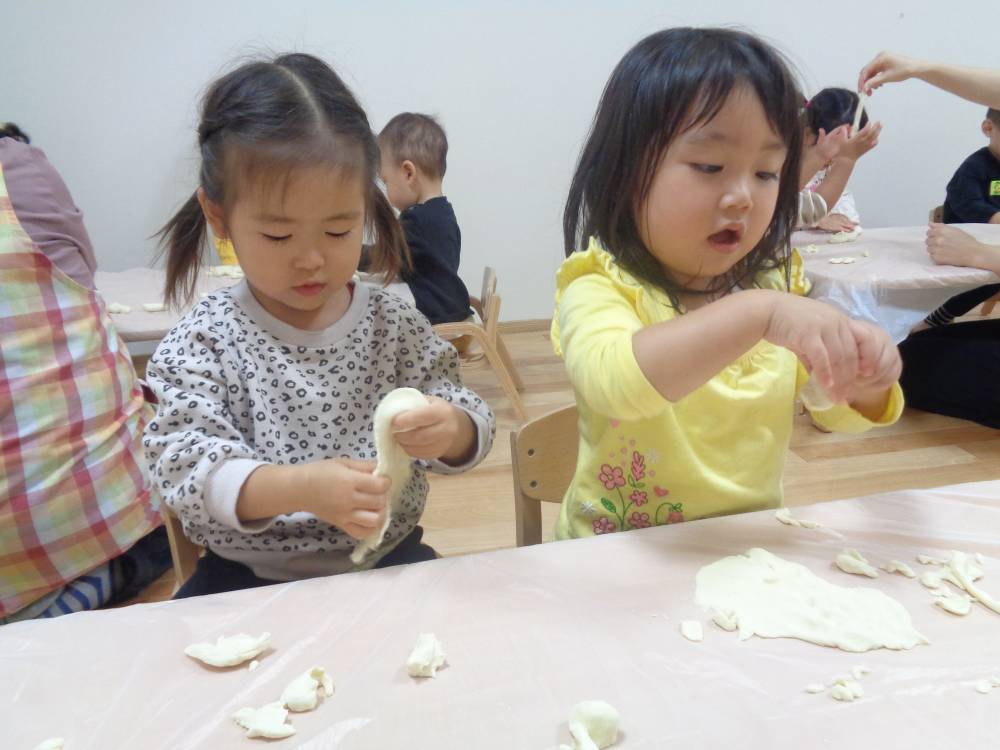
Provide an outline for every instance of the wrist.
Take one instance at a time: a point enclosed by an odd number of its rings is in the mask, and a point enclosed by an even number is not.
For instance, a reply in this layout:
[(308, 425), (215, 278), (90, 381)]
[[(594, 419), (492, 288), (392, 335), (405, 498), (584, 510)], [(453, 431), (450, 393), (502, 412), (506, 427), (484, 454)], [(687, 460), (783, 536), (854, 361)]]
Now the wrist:
[(475, 424), (469, 415), (463, 410), (450, 404), (454, 434), (450, 444), (440, 458), (442, 462), (450, 465), (459, 466), (469, 461), (476, 448), (478, 431)]

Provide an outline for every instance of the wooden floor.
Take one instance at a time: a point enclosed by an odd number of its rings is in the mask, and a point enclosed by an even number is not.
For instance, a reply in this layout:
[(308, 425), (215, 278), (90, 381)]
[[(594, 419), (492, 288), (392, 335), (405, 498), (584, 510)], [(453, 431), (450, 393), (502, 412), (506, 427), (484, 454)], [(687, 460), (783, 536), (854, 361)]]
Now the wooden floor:
[[(1000, 477), (1000, 431), (960, 420), (907, 409), (898, 424), (862, 435), (826, 434), (813, 428), (807, 416), (797, 417), (785, 474), (786, 503), (799, 505), (909, 488), (924, 488)], [(517, 427), (516, 417), (490, 369), (482, 364), (463, 368), (466, 383), (491, 404), (499, 422), (492, 452), (477, 469), (459, 476), (430, 475), (431, 492), (423, 519), (427, 542), (444, 555), (465, 554), (515, 545), (509, 433)], [(524, 401), (530, 416), (534, 418), (573, 401), (563, 366), (553, 353), (546, 332), (537, 330), (503, 335), (525, 383)], [(155, 601), (169, 598), (174, 582), (170, 573), (145, 591), (138, 601)], [(558, 505), (543, 507), (543, 523), (547, 539), (551, 534)]]

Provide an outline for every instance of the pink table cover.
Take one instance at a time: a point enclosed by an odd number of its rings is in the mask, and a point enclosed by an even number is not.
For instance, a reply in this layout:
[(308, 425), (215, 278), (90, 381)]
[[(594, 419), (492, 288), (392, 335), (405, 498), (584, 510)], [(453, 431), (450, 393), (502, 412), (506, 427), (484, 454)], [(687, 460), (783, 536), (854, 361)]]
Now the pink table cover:
[[(866, 229), (854, 243), (830, 244), (831, 234), (817, 231), (798, 231), (793, 236), (793, 244), (802, 254), (807, 274), (814, 284), (813, 297), (835, 304), (854, 317), (869, 320), (886, 328), (896, 341), (902, 340), (913, 326), (953, 295), (963, 291), (1000, 280), (994, 273), (980, 269), (935, 265), (926, 251), (926, 226)], [(961, 224), (956, 226), (982, 242), (1000, 245), (1000, 226), (985, 224)], [(853, 264), (830, 264), (829, 260), (836, 257), (853, 257)], [(817, 245), (818, 252), (810, 254), (803, 251), (810, 244)]]
[[(975, 691), (975, 682), (1000, 674), (1000, 616), (975, 605), (966, 618), (942, 612), (918, 581), (884, 573), (876, 580), (847, 575), (832, 567), (831, 560), (845, 546), (856, 547), (876, 565), (896, 557), (921, 570), (913, 556), (956, 549), (985, 554), (983, 588), (1000, 597), (1000, 481), (900, 492), (793, 509), (796, 516), (822, 522), (845, 536), (782, 526), (766, 511), (573, 541), (445, 559), (405, 567), (305, 581), (262, 589), (14, 624), (0, 628), (0, 664), (5, 696), (0, 706), (0, 746), (29, 750), (46, 737), (63, 736), (68, 750), (127, 748), (254, 748), (230, 716), (236, 709), (275, 701), (290, 680), (317, 664), (331, 672), (337, 691), (314, 711), (289, 715), (298, 733), (277, 745), (287, 749), (543, 750), (568, 741), (566, 714), (576, 701), (595, 698), (611, 702), (622, 714), (621, 750), (680, 748), (995, 748), (1000, 724), (1000, 688), (985, 696)], [(855, 654), (790, 639), (738, 639), (714, 626), (694, 603), (694, 576), (703, 565), (754, 546), (764, 547), (838, 585), (875, 587), (902, 602), (933, 645)], [(260, 668), (209, 669), (182, 654), (185, 645), (227, 634), (272, 632), (274, 650), (260, 657)], [(446, 648), (449, 664), (434, 680), (408, 678), (403, 664), (419, 632), (434, 632)], [(804, 692), (806, 684), (829, 682), (860, 663), (869, 666), (864, 698), (851, 704)], [(705, 642), (692, 644), (680, 636), (679, 623), (688, 617), (705, 621)]]
[[(95, 277), (96, 287), (108, 304), (117, 302), (133, 308), (129, 313), (112, 315), (111, 318), (124, 342), (159, 342), (171, 329), (185, 312), (169, 309), (163, 312), (145, 312), (143, 304), (162, 302), (165, 274), (162, 269), (142, 268), (133, 268), (119, 272), (98, 271)], [(194, 303), (200, 302), (200, 293), (213, 292), (239, 282), (241, 279), (210, 276), (204, 268), (198, 277)], [(407, 285), (402, 283), (394, 283), (386, 286), (389, 291), (403, 298), (412, 305), (414, 301)], [(379, 284), (379, 277), (364, 273), (359, 279), (371, 284)]]

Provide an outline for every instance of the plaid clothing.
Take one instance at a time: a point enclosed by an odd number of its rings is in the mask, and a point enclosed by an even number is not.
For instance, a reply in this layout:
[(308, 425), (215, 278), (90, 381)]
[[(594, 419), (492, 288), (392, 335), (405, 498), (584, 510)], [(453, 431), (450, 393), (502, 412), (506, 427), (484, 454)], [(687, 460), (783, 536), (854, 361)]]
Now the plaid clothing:
[(0, 468), (0, 618), (6, 617), (124, 552), (162, 522), (153, 502), (142, 466), (141, 435), (152, 412), (146, 405), (129, 356), (110, 322), (100, 296), (68, 279), (32, 242), (15, 216), (0, 168)]

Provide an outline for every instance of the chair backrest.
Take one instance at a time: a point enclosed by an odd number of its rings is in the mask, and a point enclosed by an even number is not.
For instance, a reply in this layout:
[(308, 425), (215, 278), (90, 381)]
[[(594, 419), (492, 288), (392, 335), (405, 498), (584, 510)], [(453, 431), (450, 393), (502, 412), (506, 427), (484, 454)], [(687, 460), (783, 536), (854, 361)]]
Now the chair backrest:
[(497, 280), (495, 270), (487, 265), (484, 269), (482, 288), (480, 299), (480, 312), (484, 328), (490, 341), (495, 341), (501, 298), (496, 294)]
[(576, 468), (578, 447), (577, 406), (573, 404), (532, 420), (511, 433), (511, 452), (514, 487), (517, 546), (541, 543), (541, 502), (560, 503), (571, 481)]
[(930, 210), (929, 215), (929, 221), (936, 223), (941, 223), (943, 220), (943, 205), (940, 205)]

